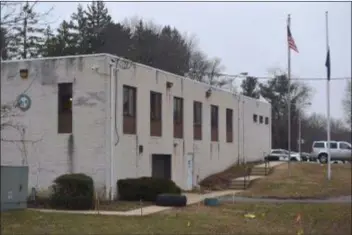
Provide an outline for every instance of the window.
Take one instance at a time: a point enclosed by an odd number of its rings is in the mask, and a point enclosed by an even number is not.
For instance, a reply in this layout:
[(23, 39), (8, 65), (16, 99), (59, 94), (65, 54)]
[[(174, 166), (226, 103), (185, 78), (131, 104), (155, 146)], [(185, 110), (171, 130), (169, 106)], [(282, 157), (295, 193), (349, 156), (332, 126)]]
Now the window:
[(283, 152), (279, 150), (274, 150), (270, 153), (275, 154), (281, 154)]
[(134, 87), (124, 85), (123, 88), (123, 133), (126, 134), (136, 134), (137, 128), (136, 116), (137, 114), (136, 102), (137, 98), (137, 89)]
[(227, 142), (233, 142), (233, 110), (231, 109), (226, 109), (226, 138)]
[(339, 142), (340, 149), (345, 149), (350, 150), (351, 148), (351, 146), (346, 143), (342, 143), (344, 142), (340, 143)]
[(211, 141), (218, 141), (218, 106), (212, 105), (211, 106)]
[(259, 123), (261, 123), (262, 125), (263, 121), (263, 116), (260, 116), (259, 119)]
[(162, 94), (160, 93), (155, 92), (151, 91), (150, 94), (150, 135), (153, 136), (162, 136)]
[(58, 84), (58, 133), (72, 133), (72, 93), (73, 95), (72, 87), (72, 83), (60, 83), (62, 84)]
[(193, 105), (194, 121), (194, 125), (201, 125), (202, 123), (202, 103), (200, 102), (194, 101)]
[(123, 88), (123, 112), (124, 116), (136, 117), (136, 88), (124, 85)]
[(174, 97), (174, 138), (183, 138), (183, 100), (182, 98)]
[(211, 106), (211, 126), (215, 128), (218, 128), (218, 106), (212, 105)]
[(161, 119), (162, 113), (162, 97), (161, 93), (159, 93), (151, 91), (150, 94), (150, 116), (151, 120), (158, 121), (162, 120)]
[(337, 149), (337, 143), (333, 142), (331, 143), (330, 144), (330, 149)]
[(268, 125), (269, 123), (269, 118), (267, 117), (265, 117), (265, 124)]
[(200, 102), (194, 101), (193, 104), (193, 115), (193, 130), (194, 140), (202, 140), (202, 103)]
[(182, 123), (183, 119), (183, 99), (181, 98), (174, 97), (174, 121), (177, 123)]
[(325, 148), (325, 144), (322, 142), (317, 142), (315, 143), (314, 143), (313, 147), (316, 148)]
[(257, 122), (257, 117), (258, 117), (255, 113), (253, 116), (253, 122)]

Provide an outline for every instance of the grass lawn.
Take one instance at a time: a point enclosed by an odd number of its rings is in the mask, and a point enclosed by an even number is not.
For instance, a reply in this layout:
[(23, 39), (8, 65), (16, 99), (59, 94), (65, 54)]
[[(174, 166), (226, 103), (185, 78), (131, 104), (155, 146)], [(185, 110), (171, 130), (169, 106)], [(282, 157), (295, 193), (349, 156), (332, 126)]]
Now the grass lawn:
[[(134, 201), (112, 201), (114, 202), (107, 201), (103, 201), (99, 203), (99, 210), (102, 211), (127, 211), (141, 208), (142, 207), (150, 206), (151, 205), (155, 205), (151, 202), (143, 201), (142, 204), (140, 202)], [(30, 202), (27, 204), (29, 209), (30, 208), (53, 209), (49, 206), (48, 200), (47, 202), (48, 199), (45, 200), (41, 199), (38, 203)]]
[(344, 196), (351, 195), (351, 164), (332, 164), (332, 177), (331, 181), (327, 181), (327, 165), (304, 163), (291, 163), (291, 176), (288, 176), (288, 169), (287, 164), (283, 164), (275, 168), (272, 174), (262, 179), (256, 181), (251, 184), (250, 188), (236, 195), (242, 196), (265, 197), (289, 197), (293, 198), (306, 197), (323, 197)]
[[(1, 214), (1, 233), (4, 234), (226, 234), (265, 234), (276, 235), (274, 234), (296, 235), (299, 229), (299, 225), (295, 223), (295, 217), (299, 212), (301, 215), (302, 227), (305, 234), (319, 235), (328, 234), (338, 234), (340, 235), (351, 234), (351, 204), (277, 204), (247, 204), (226, 204), (216, 207), (193, 206), (182, 209), (176, 209), (145, 217), (128, 217), (106, 216), (59, 214), (44, 213), (29, 211), (5, 212)], [(256, 214), (256, 218), (251, 219), (243, 217), (248, 212)]]

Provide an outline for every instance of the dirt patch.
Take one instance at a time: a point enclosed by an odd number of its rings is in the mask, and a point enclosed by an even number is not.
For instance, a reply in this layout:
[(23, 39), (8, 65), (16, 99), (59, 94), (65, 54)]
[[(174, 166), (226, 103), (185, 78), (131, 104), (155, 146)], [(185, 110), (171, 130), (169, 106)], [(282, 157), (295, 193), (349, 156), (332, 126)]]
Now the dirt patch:
[(248, 163), (242, 164), (238, 164), (234, 165), (222, 172), (217, 173), (209, 176), (200, 182), (200, 186), (203, 188), (214, 191), (228, 189), (231, 181), (232, 179), (242, 177), (248, 175), (253, 167), (263, 162), (250, 162)]

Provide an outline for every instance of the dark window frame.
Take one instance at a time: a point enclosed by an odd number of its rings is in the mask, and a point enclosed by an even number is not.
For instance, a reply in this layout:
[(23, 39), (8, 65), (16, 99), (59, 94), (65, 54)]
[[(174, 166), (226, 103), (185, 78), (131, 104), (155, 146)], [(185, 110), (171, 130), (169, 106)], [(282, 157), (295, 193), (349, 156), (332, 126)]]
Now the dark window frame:
[(196, 126), (201, 126), (202, 124), (202, 103), (197, 101), (194, 101), (193, 104), (193, 124)]
[(227, 108), (226, 111), (226, 130), (229, 131), (233, 131), (233, 109), (231, 109)]
[(150, 94), (150, 119), (153, 121), (161, 121), (162, 117), (162, 93), (151, 91)]
[[(123, 115), (126, 116), (135, 118), (137, 115), (137, 107), (136, 109), (137, 101), (137, 88), (135, 87), (130, 86), (126, 85), (123, 85)], [(132, 102), (131, 100), (132, 98)]]
[[(316, 142), (315, 144), (314, 142), (313, 148), (325, 148), (325, 143), (323, 142)], [(319, 146), (320, 144), (322, 146)], [(317, 144), (318, 146), (316, 146)]]
[[(339, 144), (339, 148), (342, 149), (346, 150), (350, 150), (350, 148), (348, 144), (343, 142), (340, 142)], [(341, 145), (343, 146), (344, 144), (346, 148), (342, 148)]]
[[(58, 96), (57, 94), (58, 102), (58, 133), (61, 134), (69, 134), (73, 132), (73, 121), (72, 110), (73, 104), (72, 106), (73, 90), (73, 83), (58, 83)], [(66, 122), (68, 121), (69, 123)]]
[(182, 124), (183, 122), (183, 98), (178, 97), (174, 97), (173, 103), (174, 107), (173, 109), (174, 123), (178, 124)]
[(265, 117), (265, 125), (268, 125), (269, 123), (269, 118), (267, 117)]
[(214, 128), (218, 128), (219, 126), (219, 107), (216, 105), (211, 105), (211, 127)]
[(259, 123), (262, 124), (263, 123), (263, 119), (264, 119), (262, 115), (260, 115), (259, 118)]
[(226, 141), (229, 143), (233, 142), (233, 109), (231, 109), (227, 108), (226, 111)]
[(258, 115), (257, 114), (253, 114), (253, 122), (257, 123), (258, 119)]
[(338, 147), (338, 143), (334, 142), (333, 142), (331, 143), (330, 144), (330, 149), (337, 149)]

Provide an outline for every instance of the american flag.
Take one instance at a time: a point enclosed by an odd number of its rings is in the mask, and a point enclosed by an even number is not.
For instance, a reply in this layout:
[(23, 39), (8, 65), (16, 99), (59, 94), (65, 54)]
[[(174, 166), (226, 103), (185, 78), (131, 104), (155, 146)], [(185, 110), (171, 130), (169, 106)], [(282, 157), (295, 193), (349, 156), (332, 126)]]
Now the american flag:
[(291, 34), (291, 32), (289, 26), (287, 28), (287, 36), (289, 48), (293, 50), (298, 53), (298, 50), (294, 40)]

